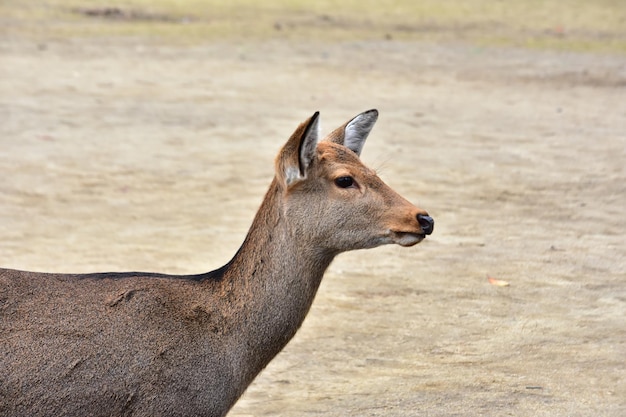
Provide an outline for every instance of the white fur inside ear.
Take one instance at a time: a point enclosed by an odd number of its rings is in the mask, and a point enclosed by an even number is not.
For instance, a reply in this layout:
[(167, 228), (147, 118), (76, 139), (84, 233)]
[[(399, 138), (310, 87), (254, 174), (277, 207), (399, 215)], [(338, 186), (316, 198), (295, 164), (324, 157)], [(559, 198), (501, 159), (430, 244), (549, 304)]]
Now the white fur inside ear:
[(305, 136), (302, 140), (299, 157), (300, 171), (300, 177), (305, 177), (309, 166), (316, 156), (316, 151), (321, 129), (320, 128), (319, 117), (315, 117)]
[(288, 186), (297, 181), (301, 179), (299, 168), (295, 167), (287, 167), (285, 171), (285, 181)]
[(366, 140), (378, 117), (378, 112), (375, 110), (370, 110), (357, 116), (349, 122), (346, 126), (344, 134), (344, 145), (350, 149), (359, 156), (361, 152)]

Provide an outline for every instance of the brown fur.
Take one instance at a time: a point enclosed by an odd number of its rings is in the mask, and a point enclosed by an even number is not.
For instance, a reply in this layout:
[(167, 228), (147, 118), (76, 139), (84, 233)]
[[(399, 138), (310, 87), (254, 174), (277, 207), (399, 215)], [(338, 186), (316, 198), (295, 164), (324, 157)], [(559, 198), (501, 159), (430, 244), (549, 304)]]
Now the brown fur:
[[(356, 153), (341, 145), (341, 132), (333, 132), (332, 141), (317, 142), (317, 114), (296, 130), (276, 159), (276, 175), (239, 251), (227, 265), (207, 274), (178, 276), (144, 273), (112, 273), (73, 275), (0, 270), (0, 416), (224, 416), (254, 378), (294, 335), (307, 314), (326, 268), (339, 252), (393, 243), (410, 246), (424, 238), (416, 217), (421, 211), (394, 192), (360, 161)], [(359, 116), (367, 129), (355, 133), (366, 138), (377, 116), (372, 110)], [(342, 189), (333, 182), (339, 176), (352, 176), (357, 186)]]

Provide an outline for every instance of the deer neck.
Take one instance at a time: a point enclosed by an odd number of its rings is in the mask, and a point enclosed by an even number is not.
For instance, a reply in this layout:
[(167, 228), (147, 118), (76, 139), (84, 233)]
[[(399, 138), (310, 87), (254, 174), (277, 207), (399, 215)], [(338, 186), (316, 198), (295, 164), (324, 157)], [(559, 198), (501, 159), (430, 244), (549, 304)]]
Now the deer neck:
[(269, 189), (242, 246), (227, 267), (224, 276), (225, 293), (231, 295), (233, 313), (239, 327), (233, 332), (246, 341), (239, 346), (248, 346), (247, 354), (241, 359), (250, 363), (253, 374), (246, 377), (251, 379), (288, 343), (302, 323), (312, 303), (324, 273), (336, 254), (315, 247), (306, 243), (306, 236), (298, 236), (298, 232), (291, 229), (283, 213), (283, 192), (275, 179)]

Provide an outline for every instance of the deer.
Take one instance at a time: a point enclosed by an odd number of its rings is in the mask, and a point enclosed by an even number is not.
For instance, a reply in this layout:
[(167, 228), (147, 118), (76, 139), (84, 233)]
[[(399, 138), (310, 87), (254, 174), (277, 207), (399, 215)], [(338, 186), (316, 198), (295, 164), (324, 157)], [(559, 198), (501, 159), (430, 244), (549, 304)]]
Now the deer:
[(375, 109), (361, 113), (320, 140), (319, 111), (299, 125), (275, 158), (275, 175), (241, 247), (229, 262), (214, 271), (193, 275), (172, 275), (142, 272), (113, 272), (78, 274), (45, 273), (0, 268), (0, 416), (21, 416), (225, 416), (253, 380), (296, 334), (311, 306), (323, 276), (333, 259), (342, 252), (390, 244), (411, 247), (433, 232), (434, 220), (424, 211), (396, 193), (359, 159), (364, 144), (379, 115)]

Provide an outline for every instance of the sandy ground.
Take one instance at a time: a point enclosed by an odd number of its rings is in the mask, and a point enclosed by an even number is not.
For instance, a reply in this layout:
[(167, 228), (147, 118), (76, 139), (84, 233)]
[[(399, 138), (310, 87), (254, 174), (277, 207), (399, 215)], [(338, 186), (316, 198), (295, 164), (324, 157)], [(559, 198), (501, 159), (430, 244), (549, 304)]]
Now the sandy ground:
[[(233, 416), (558, 416), (626, 416), (626, 98), (626, 60), (625, 56), (478, 47), (463, 44), (391, 41), (333, 42), (215, 42), (192, 46), (159, 46), (137, 40), (68, 40), (49, 43), (4, 38), (0, 46), (0, 264), (5, 267), (40, 271), (77, 272), (140, 270), (193, 274), (222, 266), (239, 246), (272, 176), (273, 156), (300, 121), (320, 109), (325, 133), (365, 109), (378, 108), (381, 115), (362, 156), (396, 190), (429, 211), (436, 220), (435, 234), (414, 248), (387, 247), (341, 255), (329, 269), (310, 313), (298, 335), (259, 377), (229, 415)], [(487, 275), (510, 282), (508, 288), (488, 284)]]

